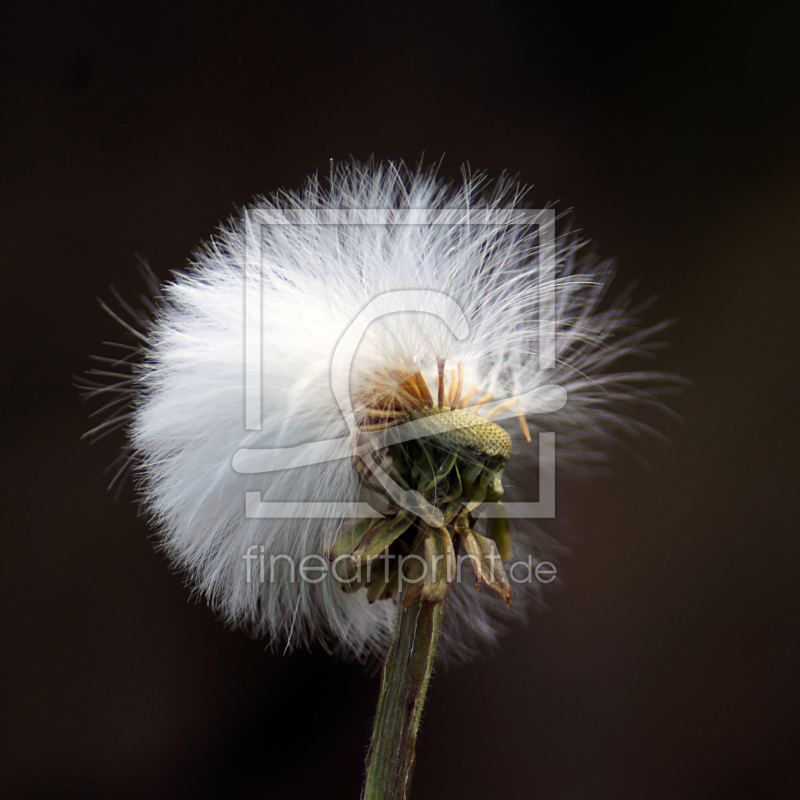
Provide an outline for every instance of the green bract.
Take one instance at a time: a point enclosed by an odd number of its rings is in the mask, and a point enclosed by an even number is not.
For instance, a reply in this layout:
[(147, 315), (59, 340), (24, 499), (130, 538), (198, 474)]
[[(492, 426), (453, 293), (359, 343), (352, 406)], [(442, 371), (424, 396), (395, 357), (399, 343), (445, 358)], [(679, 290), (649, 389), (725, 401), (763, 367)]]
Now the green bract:
[(472, 512), (483, 502), (498, 503), (503, 492), (501, 478), (511, 452), (511, 439), (504, 429), (489, 421), (477, 423), (475, 416), (461, 409), (444, 406), (409, 410), (407, 419), (393, 422), (423, 422), (420, 438), (388, 445), (381, 453), (382, 463), (388, 464), (387, 475), (405, 491), (414, 490), (442, 513), (444, 522), (436, 528), (394, 501), (358, 457), (355, 463), (365, 487), (382, 501), (384, 518), (357, 520), (343, 526), (329, 554), (336, 563), (335, 572), (344, 591), (355, 591), (365, 587), (370, 602), (392, 598), (403, 585), (403, 604), (408, 605), (418, 596), (430, 603), (443, 602), (466, 560), (472, 563), (477, 589), (486, 583), (510, 603), (510, 589), (502, 564), (512, 554), (508, 520), (503, 516), (491, 519), (485, 536), (475, 532)]

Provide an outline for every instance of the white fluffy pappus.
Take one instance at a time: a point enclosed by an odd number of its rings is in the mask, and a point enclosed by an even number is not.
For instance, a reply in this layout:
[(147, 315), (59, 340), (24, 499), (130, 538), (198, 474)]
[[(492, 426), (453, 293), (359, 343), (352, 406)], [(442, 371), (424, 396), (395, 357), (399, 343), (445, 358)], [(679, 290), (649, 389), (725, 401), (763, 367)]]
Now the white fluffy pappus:
[[(332, 359), (342, 337), (369, 304), (390, 292), (437, 292), (459, 306), (469, 332), (460, 338), (435, 309), (395, 311), (372, 320), (359, 341), (345, 385), (359, 426), (365, 421), (365, 399), (393, 376), (421, 375), (435, 397), (443, 374), (442, 393), (452, 404), (488, 417), (504, 408), (517, 416), (500, 422), (514, 440), (506, 474), (506, 500), (529, 500), (536, 492), (536, 433), (555, 430), (557, 464), (561, 468), (603, 458), (603, 447), (621, 431), (642, 428), (628, 417), (630, 402), (659, 403), (639, 382), (667, 379), (655, 373), (607, 374), (609, 365), (623, 355), (648, 352), (654, 328), (638, 330), (626, 297), (603, 312), (597, 309), (613, 273), (609, 265), (577, 258), (581, 243), (572, 236), (554, 239), (554, 269), (545, 269), (537, 221), (519, 224), (522, 192), (515, 183), (503, 180), (490, 192), (483, 178), (466, 175), (460, 188), (448, 187), (432, 173), (411, 173), (400, 164), (351, 164), (332, 168), (328, 184), (311, 177), (302, 191), (257, 200), (199, 250), (189, 270), (162, 287), (130, 376), (94, 392), (114, 391), (116, 412), (96, 433), (124, 424), (144, 501), (169, 556), (227, 622), (248, 628), (289, 649), (315, 641), (360, 658), (386, 652), (393, 633), (397, 598), (369, 603), (365, 591), (345, 592), (329, 571), (311, 569), (313, 580), (301, 580), (296, 567), (307, 557), (325, 557), (342, 526), (342, 518), (247, 518), (246, 492), (259, 492), (262, 502), (358, 502), (363, 489), (342, 407), (332, 381)], [(482, 643), (494, 644), (503, 619), (524, 614), (526, 597), (539, 592), (537, 581), (515, 584), (509, 609), (494, 592), (475, 589), (473, 574), (455, 583), (447, 601), (440, 649), (448, 659), (465, 659)], [(533, 520), (513, 520), (514, 559), (548, 558), (550, 541)], [(259, 426), (246, 426), (246, 341), (259, 343), (261, 376)], [(565, 388), (568, 400), (561, 410), (537, 415), (513, 399), (552, 383)], [(282, 471), (245, 473), (233, 468), (237, 452), (284, 448)], [(543, 331), (553, 338), (554, 364), (539, 370)], [(299, 445), (315, 442), (330, 460), (308, 464)], [(244, 304), (253, 291), (263, 299), (259, 310)], [(506, 224), (485, 224), (487, 211)]]

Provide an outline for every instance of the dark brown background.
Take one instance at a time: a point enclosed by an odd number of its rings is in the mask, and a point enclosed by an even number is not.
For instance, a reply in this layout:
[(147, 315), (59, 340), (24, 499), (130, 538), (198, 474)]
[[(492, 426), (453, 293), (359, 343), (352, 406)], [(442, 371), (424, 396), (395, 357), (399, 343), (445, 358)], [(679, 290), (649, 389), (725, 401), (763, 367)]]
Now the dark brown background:
[(0, 796), (11, 798), (356, 798), (377, 684), (357, 665), (337, 663), (321, 652), (283, 657), (217, 623), (153, 550), (129, 486), (115, 503), (101, 474), (118, 443), (80, 443), (88, 416), (71, 380), (119, 329), (95, 303), (113, 283), (126, 298), (138, 296), (137, 253), (165, 278), (218, 223), (257, 193), (296, 186), (331, 158), (441, 158), (443, 175), (457, 178), (462, 161), (496, 176), (505, 168), (534, 186), (530, 201), (575, 210), (575, 224), (620, 266), (619, 290), (638, 278), (638, 298), (660, 295), (645, 319), (680, 318), (657, 365), (691, 378), (693, 386), (670, 403), (685, 421), (651, 417), (672, 443), (644, 440), (634, 445), (651, 467), (618, 453), (615, 477), (563, 488), (561, 510), (577, 533), (548, 610), (511, 631), (494, 657), (435, 676), (421, 740), (415, 798), (794, 798), (800, 796), (796, 467), (798, 269), (800, 265), (800, 72), (798, 20), (768, 6), (671, 4), (652, 10), (599, 3), (542, 3), (486, 9), (467, 2), (335, 9), (203, 2), (165, 10), (152, 2), (17, 8), (0, 26), (1, 151), (4, 356), (2, 487), (5, 497), (0, 604), (3, 619)]

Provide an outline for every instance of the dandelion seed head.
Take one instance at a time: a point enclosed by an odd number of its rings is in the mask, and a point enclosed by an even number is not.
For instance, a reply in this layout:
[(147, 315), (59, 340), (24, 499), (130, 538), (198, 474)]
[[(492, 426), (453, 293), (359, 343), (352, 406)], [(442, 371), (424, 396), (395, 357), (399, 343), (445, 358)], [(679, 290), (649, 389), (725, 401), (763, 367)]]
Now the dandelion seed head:
[[(537, 223), (520, 224), (513, 214), (523, 206), (523, 190), (505, 178), (492, 188), (482, 176), (465, 175), (461, 186), (444, 184), (433, 172), (412, 172), (396, 164), (350, 164), (333, 168), (327, 182), (311, 177), (302, 190), (261, 198), (223, 226), (198, 252), (188, 269), (163, 286), (129, 383), (125, 383), (128, 433), (143, 499), (164, 549), (224, 619), (288, 648), (316, 642), (360, 658), (383, 653), (391, 640), (398, 598), (369, 602), (366, 589), (346, 592), (331, 574), (316, 582), (297, 580), (297, 564), (311, 556), (326, 560), (344, 530), (341, 518), (250, 518), (245, 515), (245, 494), (257, 491), (263, 502), (355, 502), (365, 494), (365, 475), (340, 450), (351, 431), (332, 381), (332, 358), (356, 318), (377, 298), (403, 292), (428, 291), (426, 311), (400, 308), (371, 320), (357, 342), (344, 386), (361, 438), (446, 411), (456, 417), (483, 416), (487, 431), (500, 410), (512, 416), (498, 421), (508, 442), (507, 499), (523, 499), (536, 453), (529, 440), (542, 430), (558, 432), (558, 467), (567, 468), (600, 459), (618, 433), (642, 428), (629, 417), (631, 404), (659, 402), (638, 384), (666, 379), (654, 373), (616, 374), (608, 368), (623, 355), (646, 353), (656, 329), (637, 329), (627, 297), (604, 311), (598, 309), (612, 274), (611, 266), (580, 257), (582, 243), (573, 236), (556, 237), (552, 272), (544, 271)], [(538, 583), (519, 588), (510, 607), (489, 590), (475, 591), (473, 578), (456, 583), (450, 592), (442, 636), (445, 656), (458, 660), (497, 640), (503, 620), (524, 615), (526, 597), (538, 593)], [(245, 427), (245, 339), (260, 341), (260, 424), (256, 430)], [(546, 557), (549, 538), (531, 519), (515, 526), (511, 558)], [(564, 388), (569, 399), (562, 409), (545, 415), (529, 414), (516, 398), (553, 383)], [(282, 448), (284, 470), (249, 474), (233, 468), (235, 453)], [(542, 330), (553, 338), (554, 363), (540, 370)], [(243, 314), (248, 281), (261, 298), (260, 314)], [(300, 445), (318, 442), (320, 463), (305, 464)], [(463, 313), (464, 329), (449, 324), (446, 310), (453, 302)], [(448, 439), (466, 449), (477, 428), (465, 428)], [(258, 564), (243, 561), (251, 551), (267, 566), (266, 581), (258, 580)], [(491, 211), (501, 224), (477, 224), (476, 217)], [(543, 307), (555, 308), (552, 320), (542, 320)]]

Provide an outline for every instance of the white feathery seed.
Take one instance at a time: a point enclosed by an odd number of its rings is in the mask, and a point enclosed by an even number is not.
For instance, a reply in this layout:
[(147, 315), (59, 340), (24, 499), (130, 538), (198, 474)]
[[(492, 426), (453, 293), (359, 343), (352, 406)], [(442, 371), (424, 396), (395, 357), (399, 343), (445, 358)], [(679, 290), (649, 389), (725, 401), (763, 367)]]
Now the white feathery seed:
[[(664, 382), (669, 377), (647, 372), (620, 374), (605, 371), (622, 355), (648, 352), (654, 328), (638, 330), (626, 297), (602, 312), (597, 309), (613, 274), (610, 265), (578, 257), (581, 244), (573, 235), (555, 238), (555, 271), (544, 271), (536, 224), (485, 225), (473, 222), (483, 213), (523, 207), (519, 185), (503, 179), (492, 192), (483, 178), (466, 175), (458, 188), (443, 184), (434, 173), (411, 172), (396, 164), (351, 164), (332, 168), (327, 183), (312, 177), (301, 191), (259, 200), (227, 224), (199, 251), (189, 269), (161, 288), (152, 319), (142, 333), (139, 357), (125, 381), (96, 391), (119, 392), (121, 409), (104, 427), (127, 426), (135, 474), (163, 548), (227, 622), (247, 628), (288, 649), (314, 641), (361, 658), (386, 652), (392, 636), (398, 598), (368, 603), (365, 590), (347, 594), (326, 571), (317, 583), (290, 574), (305, 556), (325, 556), (342, 525), (342, 519), (245, 517), (245, 493), (258, 491), (264, 503), (313, 501), (356, 502), (362, 483), (351, 456), (302, 467), (302, 448), (284, 455), (288, 470), (244, 475), (233, 468), (239, 450), (289, 448), (317, 441), (329, 457), (340, 455), (349, 429), (332, 387), (331, 362), (339, 340), (371, 300), (390, 292), (426, 290), (444, 294), (462, 309), (469, 333), (460, 340), (436, 314), (401, 310), (370, 323), (353, 359), (348, 388), (358, 420), (360, 397), (367, 396), (379, 375), (421, 372), (435, 397), (439, 365), (444, 362), (445, 396), (454, 397), (459, 369), (466, 406), (481, 414), (540, 386), (559, 384), (569, 396), (562, 410), (499, 422), (514, 439), (504, 500), (535, 499), (536, 436), (541, 431), (555, 431), (558, 468), (577, 466), (603, 457), (605, 446), (621, 431), (642, 428), (628, 416), (632, 402), (658, 403), (640, 382)], [(454, 586), (447, 601), (441, 649), (448, 659), (466, 659), (480, 644), (494, 644), (504, 618), (524, 614), (527, 596), (538, 591), (538, 583), (515, 584), (510, 609), (495, 594), (465, 578)], [(261, 341), (261, 429), (245, 428), (245, 323), (250, 341)], [(533, 520), (512, 520), (515, 559), (547, 559), (552, 544)], [(556, 363), (545, 371), (538, 368), (541, 316), (545, 303), (556, 309), (551, 327)], [(245, 279), (262, 295), (261, 316), (245, 314)], [(258, 561), (246, 562), (248, 550), (264, 561), (267, 579), (261, 583)], [(333, 212), (334, 224), (316, 224), (322, 212)]]

